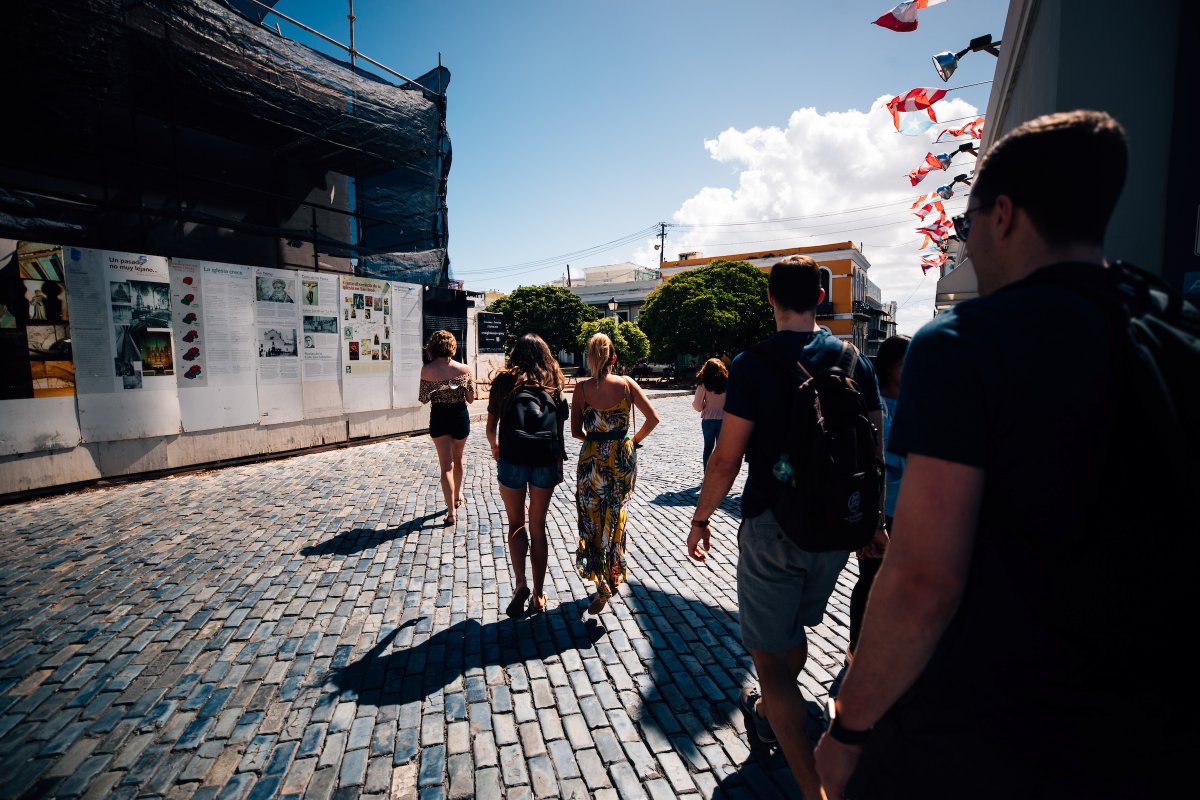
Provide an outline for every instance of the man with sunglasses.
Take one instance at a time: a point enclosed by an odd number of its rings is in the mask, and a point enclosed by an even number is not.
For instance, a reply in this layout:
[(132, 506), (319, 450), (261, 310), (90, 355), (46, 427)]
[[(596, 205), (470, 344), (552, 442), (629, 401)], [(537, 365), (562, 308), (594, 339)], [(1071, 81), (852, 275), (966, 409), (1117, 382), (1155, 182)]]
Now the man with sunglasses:
[[(1074, 111), (1037, 118), (1004, 135), (980, 162), (967, 208), (954, 222), (976, 271), (981, 296), (933, 319), (912, 340), (888, 448), (908, 458), (888, 552), (870, 597), (858, 649), (831, 710), (831, 726), (816, 752), (818, 770), (829, 798), (934, 797), (1150, 797), (1162, 792), (1167, 691), (1154, 675), (1134, 676), (1127, 659), (1150, 644), (1167, 647), (1180, 632), (1160, 606), (1173, 555), (1143, 541), (1192, 522), (1164, 497), (1150, 438), (1138, 434), (1123, 401), (1118, 340), (1123, 324), (1089, 294), (1108, 284), (1103, 239), (1125, 179), (1128, 155), (1124, 130), (1104, 112)], [(1051, 170), (1065, 178), (1047, 189), (1045, 175)]]

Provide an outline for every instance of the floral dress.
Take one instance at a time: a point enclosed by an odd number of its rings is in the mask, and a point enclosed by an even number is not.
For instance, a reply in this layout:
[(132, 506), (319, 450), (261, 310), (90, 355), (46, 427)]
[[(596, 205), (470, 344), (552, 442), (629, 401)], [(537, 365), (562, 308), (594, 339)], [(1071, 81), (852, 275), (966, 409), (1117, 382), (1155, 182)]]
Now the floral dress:
[(588, 437), (581, 448), (577, 472), (577, 500), (579, 543), (576, 558), (577, 570), (582, 579), (596, 581), (598, 593), (609, 598), (626, 579), (624, 533), (627, 506), (636, 481), (636, 449), (630, 434), (632, 408), (629, 397), (608, 408), (584, 407), (583, 428)]

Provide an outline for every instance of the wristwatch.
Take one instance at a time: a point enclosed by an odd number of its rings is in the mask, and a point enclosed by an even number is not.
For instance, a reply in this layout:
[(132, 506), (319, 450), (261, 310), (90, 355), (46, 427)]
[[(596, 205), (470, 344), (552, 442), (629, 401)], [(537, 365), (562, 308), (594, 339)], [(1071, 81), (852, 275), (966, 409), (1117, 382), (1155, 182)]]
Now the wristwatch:
[(705, 528), (709, 527), (710, 523), (710, 519), (705, 519), (701, 520), (697, 519), (693, 519), (691, 522), (692, 526), (701, 528)]
[(873, 726), (863, 730), (853, 730), (843, 727), (838, 719), (836, 705), (836, 698), (830, 697), (827, 703), (827, 712), (830, 720), (828, 731), (829, 736), (839, 743), (850, 746), (861, 746), (868, 740), (873, 730)]

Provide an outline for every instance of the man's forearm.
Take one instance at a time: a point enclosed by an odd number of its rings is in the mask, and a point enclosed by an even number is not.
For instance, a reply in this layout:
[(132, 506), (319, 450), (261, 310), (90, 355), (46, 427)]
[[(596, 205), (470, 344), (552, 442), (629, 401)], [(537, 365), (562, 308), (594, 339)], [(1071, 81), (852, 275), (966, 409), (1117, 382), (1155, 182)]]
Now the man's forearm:
[(710, 459), (704, 478), (694, 518), (699, 519), (708, 519), (728, 494), (740, 470), (740, 460), (731, 462), (719, 461), (715, 456)]

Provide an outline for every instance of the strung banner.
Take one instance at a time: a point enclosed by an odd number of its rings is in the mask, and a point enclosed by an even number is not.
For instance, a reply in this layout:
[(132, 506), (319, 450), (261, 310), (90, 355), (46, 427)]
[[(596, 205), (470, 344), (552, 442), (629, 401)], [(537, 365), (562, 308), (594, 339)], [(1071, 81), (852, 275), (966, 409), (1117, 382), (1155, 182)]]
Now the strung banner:
[(982, 139), (982, 129), (984, 121), (984, 117), (979, 117), (959, 128), (947, 128), (942, 130), (935, 139), (935, 143), (940, 142), (943, 136), (957, 137), (965, 135), (968, 135), (975, 139)]
[(885, 107), (891, 112), (897, 132), (901, 130), (900, 113), (906, 113), (924, 111), (932, 122), (936, 122), (937, 118), (932, 105), (947, 94), (947, 89), (921, 88), (915, 88), (902, 95), (896, 96), (886, 103)]
[(917, 15), (919, 10), (945, 2), (947, 0), (911, 0), (901, 3), (875, 20), (873, 24), (898, 32), (910, 32), (918, 29), (918, 19)]

